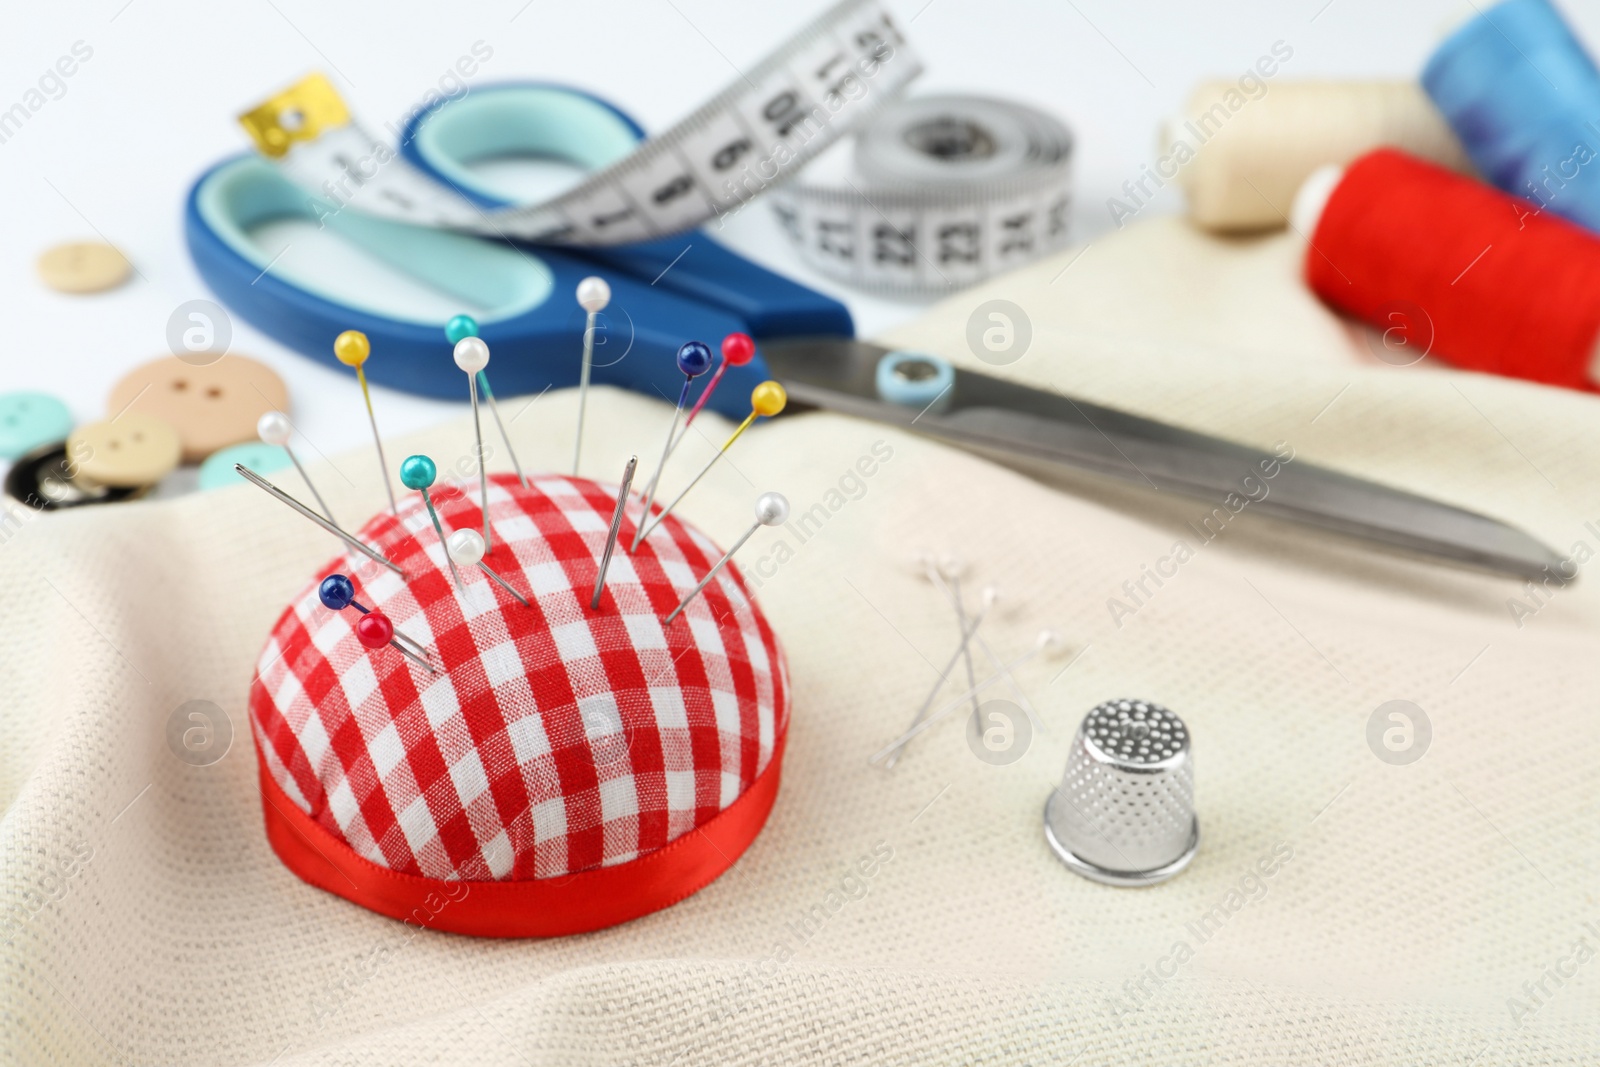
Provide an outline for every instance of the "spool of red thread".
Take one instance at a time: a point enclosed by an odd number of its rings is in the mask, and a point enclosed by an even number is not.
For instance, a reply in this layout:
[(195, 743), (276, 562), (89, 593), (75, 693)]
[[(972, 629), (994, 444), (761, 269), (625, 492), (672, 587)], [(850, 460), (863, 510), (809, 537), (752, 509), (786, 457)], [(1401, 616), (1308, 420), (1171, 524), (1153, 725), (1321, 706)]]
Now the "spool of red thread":
[(1319, 173), (1308, 179), (1295, 202), (1296, 229), (1311, 236), (1304, 267), (1308, 284), (1325, 302), (1384, 331), (1385, 348), (1412, 362), (1428, 353), (1465, 368), (1594, 391), (1596, 343), (1600, 335), (1600, 239), (1564, 220), (1482, 184), (1391, 149), (1379, 149), (1356, 160), (1339, 175)]

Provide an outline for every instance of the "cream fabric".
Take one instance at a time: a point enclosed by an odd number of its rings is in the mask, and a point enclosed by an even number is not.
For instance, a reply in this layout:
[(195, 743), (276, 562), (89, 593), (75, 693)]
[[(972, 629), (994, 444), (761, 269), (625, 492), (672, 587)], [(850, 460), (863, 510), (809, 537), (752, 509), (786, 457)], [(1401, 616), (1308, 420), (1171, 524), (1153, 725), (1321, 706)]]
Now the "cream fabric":
[[(669, 911), (600, 934), (546, 942), (491, 942), (410, 930), (298, 882), (266, 846), (244, 707), (253, 661), (279, 611), (335, 545), (253, 488), (45, 517), (10, 528), (0, 551), (4, 920), (0, 941), (0, 1057), (8, 1062), (305, 1064), (1210, 1063), (1594, 1063), (1600, 1060), (1600, 948), (1596, 578), (1587, 574), (1514, 622), (1516, 582), (1404, 559), (1244, 514), (1210, 545), (1183, 533), (1204, 506), (1081, 478), (1066, 493), (957, 451), (862, 421), (816, 414), (760, 427), (690, 499), (683, 514), (724, 544), (743, 528), (756, 492), (778, 487), (801, 509), (840, 504), (810, 540), (764, 530), (740, 557), (771, 572), (758, 593), (790, 656), (795, 702), (782, 791), (768, 828), (734, 870)], [(966, 362), (966, 318), (986, 298), (1013, 300), (1032, 318), (1032, 348), (1009, 372), (1112, 403), (1391, 482), (1511, 519), (1555, 545), (1600, 548), (1595, 398), (1483, 377), (1385, 365), (1298, 286), (1293, 237), (1225, 243), (1159, 219), (950, 300), (892, 338)], [(1189, 871), (1153, 890), (1103, 888), (1067, 872), (1043, 843), (1040, 816), (1080, 717), (1094, 702), (1123, 694), (1163, 701), (1186, 718), (1194, 738), (1203, 847)], [(961, 553), (972, 563), (966, 591), (995, 581), (1007, 594), (982, 632), (1000, 658), (1020, 657), (1046, 625), (1065, 636), (1067, 653), (1017, 670), (1047, 729), (1011, 767), (980, 763), (949, 719), (885, 773), (866, 758), (903, 728), (956, 641), (952, 612), (909, 563), (918, 549)], [(590, 400), (586, 472), (608, 479), (659, 443), (670, 412), (644, 397), (600, 389)], [(206, 768), (179, 762), (164, 739), (169, 715), (188, 699), (212, 699), (232, 717), (233, 749)], [(1369, 715), (1392, 698), (1416, 701), (1432, 720), (1432, 748), (1409, 767), (1380, 763), (1365, 741)], [(525, 465), (560, 469), (570, 449), (574, 396), (550, 394), (514, 424)], [(319, 480), (337, 514), (366, 515), (381, 506), (367, 453), (341, 457)], [(1195, 556), (1118, 627), (1106, 603), (1187, 535)], [(387, 449), (465, 457), (471, 435), (460, 421)], [(857, 483), (845, 477), (878, 441), (893, 452)], [(874, 848), (893, 857), (858, 874)]]

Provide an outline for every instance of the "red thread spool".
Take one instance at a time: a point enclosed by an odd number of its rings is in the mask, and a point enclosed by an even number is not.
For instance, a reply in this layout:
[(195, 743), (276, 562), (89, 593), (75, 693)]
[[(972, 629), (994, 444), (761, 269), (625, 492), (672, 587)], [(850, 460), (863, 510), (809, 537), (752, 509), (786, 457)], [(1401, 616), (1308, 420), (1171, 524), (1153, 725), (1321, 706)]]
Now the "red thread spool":
[[(1305, 265), (1307, 283), (1325, 302), (1386, 332), (1385, 343), (1399, 341), (1463, 367), (1579, 389), (1595, 390), (1590, 371), (1600, 330), (1600, 239), (1532, 204), (1391, 149), (1379, 149), (1353, 162), (1333, 189), (1313, 227)], [(1296, 203), (1297, 214), (1316, 205)]]

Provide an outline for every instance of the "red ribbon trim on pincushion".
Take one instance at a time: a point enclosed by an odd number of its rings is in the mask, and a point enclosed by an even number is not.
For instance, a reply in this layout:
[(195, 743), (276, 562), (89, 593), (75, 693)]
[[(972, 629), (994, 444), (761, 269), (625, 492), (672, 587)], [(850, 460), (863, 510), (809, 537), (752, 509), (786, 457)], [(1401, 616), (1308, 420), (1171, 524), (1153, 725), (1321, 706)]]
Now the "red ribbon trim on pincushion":
[(260, 763), (260, 779), (267, 836), (278, 857), (303, 881), (384, 915), (441, 931), (488, 937), (551, 937), (594, 931), (631, 920), (672, 905), (705, 887), (733, 864), (761, 831), (777, 796), (785, 737), (778, 737), (768, 766), (738, 799), (703, 825), (649, 854), (621, 864), (553, 878), (512, 881), (443, 881), (389, 870), (361, 857), (294, 804)]

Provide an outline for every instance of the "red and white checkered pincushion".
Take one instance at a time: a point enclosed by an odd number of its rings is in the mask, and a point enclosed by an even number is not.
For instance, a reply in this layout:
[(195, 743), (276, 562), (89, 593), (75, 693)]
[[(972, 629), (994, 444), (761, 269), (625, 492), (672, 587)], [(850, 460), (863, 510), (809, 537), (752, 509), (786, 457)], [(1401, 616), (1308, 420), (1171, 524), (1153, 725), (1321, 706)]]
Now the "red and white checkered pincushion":
[[(588, 608), (617, 490), (580, 478), (541, 476), (524, 489), (512, 476), (492, 476), (489, 497), (494, 546), (483, 561), (533, 602), (525, 608), (474, 566), (462, 569), (460, 593), (420, 495), (370, 521), (357, 535), (408, 572), (405, 579), (357, 555), (325, 566), (282, 615), (261, 655), (249, 702), (270, 826), (283, 819), (294, 833), (273, 833), (278, 851), (304, 878), (391, 915), (396, 912), (342, 886), (335, 873), (350, 881), (350, 856), (322, 857), (339, 870), (314, 878), (284, 852), (298, 834), (322, 854), (330, 840), (359, 859), (355, 866), (382, 885), (520, 884), (547, 890), (616, 867), (612, 880), (579, 883), (614, 894), (630, 865), (662, 853), (641, 875), (659, 879), (668, 854), (682, 858), (701, 845), (680, 840), (719, 821), (763, 778), (773, 794), (788, 714), (787, 670), (775, 636), (731, 562), (671, 627), (662, 621), (722, 554), (705, 536), (671, 516), (633, 554), (626, 550), (643, 509), (636, 499), (629, 503), (599, 611)], [(438, 673), (430, 674), (389, 646), (369, 651), (356, 638), (357, 609), (332, 612), (318, 600), (319, 581), (334, 571), (352, 575), (358, 602), (386, 613), (398, 632), (429, 648)], [(475, 483), (467, 493), (439, 486), (434, 499), (446, 531), (482, 525)], [(483, 933), (566, 932), (562, 929), (453, 923), (447, 918), (424, 924)], [(670, 903), (706, 883), (697, 884), (647, 896)], [(539, 907), (548, 899), (505, 897)]]

